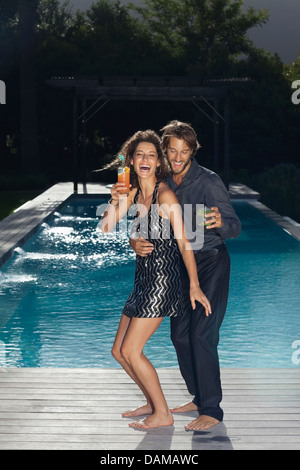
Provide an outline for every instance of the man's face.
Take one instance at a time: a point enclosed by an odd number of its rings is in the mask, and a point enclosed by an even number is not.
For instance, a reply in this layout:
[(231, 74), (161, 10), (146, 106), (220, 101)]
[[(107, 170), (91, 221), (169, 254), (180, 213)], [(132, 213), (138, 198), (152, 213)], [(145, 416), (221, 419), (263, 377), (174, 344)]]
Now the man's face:
[(167, 155), (173, 174), (179, 175), (179, 174), (183, 176), (188, 170), (191, 164), (192, 151), (188, 144), (184, 140), (174, 137), (170, 137), (169, 144), (167, 150)]

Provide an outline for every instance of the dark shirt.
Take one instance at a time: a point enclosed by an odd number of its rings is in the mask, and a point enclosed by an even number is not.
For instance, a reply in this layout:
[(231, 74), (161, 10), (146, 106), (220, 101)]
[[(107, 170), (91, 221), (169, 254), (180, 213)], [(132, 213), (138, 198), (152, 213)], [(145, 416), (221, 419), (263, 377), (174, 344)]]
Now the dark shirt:
[(224, 243), (225, 239), (238, 237), (241, 230), (241, 224), (230, 202), (229, 194), (224, 184), (218, 175), (212, 171), (201, 166), (192, 157), (192, 163), (187, 173), (183, 178), (182, 183), (178, 186), (174, 181), (171, 174), (168, 176), (167, 183), (176, 195), (183, 211), (184, 220), (186, 221), (184, 213), (186, 204), (191, 207), (194, 221), (196, 216), (196, 204), (202, 204), (209, 207), (217, 206), (221, 214), (224, 225), (220, 228), (210, 229), (204, 228), (204, 243), (192, 245), (194, 252), (205, 251)]

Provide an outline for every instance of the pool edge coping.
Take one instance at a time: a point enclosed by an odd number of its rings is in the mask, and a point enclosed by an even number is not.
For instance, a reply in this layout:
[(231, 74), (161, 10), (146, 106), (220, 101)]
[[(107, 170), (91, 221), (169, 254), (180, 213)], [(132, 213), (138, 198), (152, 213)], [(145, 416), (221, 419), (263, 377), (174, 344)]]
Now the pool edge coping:
[(284, 229), (289, 235), (296, 239), (300, 242), (300, 223), (298, 223), (289, 217), (281, 215), (271, 209), (259, 201), (248, 200), (247, 202), (263, 213), (267, 217), (271, 219), (278, 225)]

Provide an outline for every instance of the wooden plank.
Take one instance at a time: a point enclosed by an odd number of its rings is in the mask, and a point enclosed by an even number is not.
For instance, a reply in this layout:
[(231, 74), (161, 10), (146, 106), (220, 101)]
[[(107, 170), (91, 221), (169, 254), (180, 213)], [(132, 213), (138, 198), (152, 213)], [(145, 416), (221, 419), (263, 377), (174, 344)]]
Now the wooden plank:
[[(71, 377), (73, 378), (59, 377), (54, 378), (45, 376), (38, 378), (35, 375), (33, 378), (27, 377), (19, 377), (9, 376), (7, 378), (0, 375), (0, 384), (1, 388), (8, 387), (19, 387), (30, 388), (33, 383), (35, 387), (64, 387), (70, 384), (77, 389), (88, 383), (90, 387), (95, 388), (103, 384), (107, 386), (112, 384), (116, 387), (123, 387), (125, 383), (128, 386), (135, 386), (132, 380), (129, 376), (106, 376), (88, 379), (84, 377)], [(257, 387), (268, 386), (284, 387), (288, 384), (299, 388), (300, 380), (300, 376), (298, 377), (289, 376), (286, 378), (275, 377), (265, 378), (252, 378), (246, 377), (236, 378), (224, 377), (224, 387), (229, 388), (236, 385), (253, 386)], [(180, 377), (171, 377), (169, 378), (161, 377), (165, 386), (171, 387), (177, 387), (184, 388), (185, 386)]]
[[(107, 378), (112, 377), (119, 377), (123, 379), (129, 379), (125, 372), (121, 368), (99, 369), (73, 369), (57, 368), (53, 369), (25, 368), (0, 368), (0, 379), (7, 376), (20, 378), (24, 377), (28, 377), (32, 378), (36, 377), (39, 379), (44, 377), (48, 379), (52, 378), (59, 379), (60, 377), (66, 380), (74, 378), (83, 379), (94, 379), (98, 380), (103, 377)], [(300, 377), (300, 368), (280, 369), (253, 369), (225, 369), (221, 370), (221, 377), (226, 380), (231, 378), (238, 380), (242, 378), (264, 379), (273, 378), (280, 381), (285, 378), (293, 377), (298, 381)], [(162, 369), (158, 368), (157, 371), (159, 376), (164, 379), (169, 378), (176, 379), (174, 378), (182, 379), (179, 370), (171, 368), (169, 369)]]
[[(16, 435), (12, 440), (8, 434), (4, 435), (0, 434), (1, 443), (18, 442), (42, 443), (55, 442), (59, 443), (66, 442), (72, 442), (76, 443), (85, 442), (89, 444), (94, 442), (108, 445), (111, 443), (123, 443), (127, 444), (132, 443), (139, 445), (141, 439), (140, 432), (129, 428), (128, 435), (121, 433), (102, 434), (97, 432), (89, 434), (90, 433), (64, 434), (59, 432), (55, 432), (46, 434), (37, 432), (32, 434), (28, 438), (26, 433)], [(258, 434), (250, 435), (246, 433), (237, 435), (231, 438), (223, 435), (229, 441), (231, 440), (233, 445), (237, 442), (245, 442), (262, 444), (262, 438), (265, 444), (276, 443), (283, 444), (283, 439), (279, 428), (279, 435), (274, 435)], [(189, 448), (198, 441), (199, 445), (205, 438), (210, 440), (209, 433), (196, 433), (183, 431), (180, 433), (175, 432), (170, 427), (172, 434), (172, 444), (174, 448), (181, 445), (186, 433), (190, 437), (185, 440), (185, 448)], [(151, 444), (161, 445), (162, 438), (168, 434), (164, 428), (164, 433), (158, 433), (150, 435), (146, 433), (142, 433), (148, 437)], [(299, 441), (299, 435), (288, 434), (288, 443), (297, 445)], [(170, 437), (170, 429), (169, 434)]]
[[(29, 400), (22, 399), (16, 400), (2, 400), (0, 406), (0, 412), (31, 412), (35, 413), (42, 412), (58, 412), (67, 413), (75, 411), (77, 413), (87, 413), (92, 412), (99, 413), (103, 412), (103, 408), (107, 410), (113, 409), (120, 412), (135, 408), (142, 405), (145, 400), (140, 396), (126, 398), (125, 400), (120, 398), (113, 403), (108, 399), (102, 399), (102, 396), (97, 400)], [(268, 413), (272, 413), (277, 407), (277, 414), (286, 413), (299, 414), (299, 403), (294, 400), (290, 402), (283, 399), (281, 401), (273, 402), (270, 404), (268, 400), (261, 401), (257, 399), (254, 403), (251, 399), (245, 400), (241, 400), (237, 397), (235, 401), (229, 402), (223, 399), (222, 406), (225, 411), (227, 410), (227, 416), (232, 415), (237, 408), (238, 413), (254, 413), (254, 410), (260, 411), (266, 409)], [(170, 408), (177, 406), (182, 403), (189, 401), (189, 397), (184, 397), (184, 399), (171, 399), (166, 392), (166, 399)]]
[[(103, 415), (111, 416), (113, 414), (120, 418), (121, 414), (126, 407), (126, 403), (118, 404), (117, 405), (113, 402), (107, 403), (103, 404), (100, 403), (94, 413), (88, 412), (69, 411), (54, 411), (50, 412), (44, 411), (30, 411), (26, 405), (23, 411), (17, 409), (0, 411), (0, 420), (27, 420), (31, 419), (45, 421), (53, 419), (58, 420), (97, 420), (102, 419)], [(275, 415), (279, 413), (278, 404), (274, 404), (270, 406), (266, 406), (260, 402), (256, 406), (247, 408), (239, 403), (230, 406), (226, 403), (224, 406), (225, 412), (232, 420), (237, 419), (242, 415), (248, 415), (257, 414), (263, 412), (269, 415), (271, 414)], [(288, 416), (291, 411), (291, 407), (287, 405), (282, 405), (279, 412)], [(300, 403), (296, 401), (292, 408), (292, 413), (299, 414), (300, 412)], [(295, 423), (300, 426), (300, 421)], [(180, 415), (184, 417), (188, 415)]]
[[(117, 400), (124, 400), (124, 394), (119, 391), (113, 391), (109, 389), (102, 389), (99, 393), (95, 393), (90, 395), (88, 390), (84, 393), (78, 395), (69, 393), (64, 393), (60, 391), (52, 392), (35, 391), (32, 393), (26, 393), (26, 391), (18, 393), (9, 393), (11, 394), (0, 393), (0, 401), (6, 399), (15, 400), (22, 399), (34, 401), (45, 400), (62, 401), (64, 400), (91, 403), (91, 404), (97, 400), (102, 399), (103, 396), (110, 397), (115, 396)], [(245, 390), (241, 389), (226, 390), (226, 396), (243, 397), (266, 397), (266, 389), (253, 389)], [(267, 398), (275, 398), (285, 401), (287, 397), (295, 397), (296, 390), (291, 389), (283, 390), (269, 389), (267, 392)], [(169, 399), (173, 398), (178, 400), (182, 400), (182, 398), (189, 398), (185, 391), (179, 390), (167, 390), (163, 387), (162, 387), (166, 395), (168, 395)], [(126, 390), (126, 400), (135, 399), (142, 396), (141, 392), (138, 389), (133, 391)]]
[[(90, 395), (104, 393), (118, 394), (124, 388), (125, 384), (129, 392), (134, 392), (138, 390), (136, 385), (133, 383), (118, 383), (113, 381), (110, 383), (105, 382), (89, 383), (88, 389), (82, 382), (73, 384), (67, 383), (49, 383), (47, 387), (45, 383), (38, 382), (33, 385), (32, 383), (0, 383), (0, 395), (24, 393), (50, 393), (54, 391), (59, 394), (63, 391), (66, 394), (78, 394), (82, 393)], [(248, 391), (254, 390), (277, 391), (286, 390), (288, 385), (290, 392), (299, 391), (299, 382), (293, 383), (290, 381), (283, 383), (258, 383), (254, 384), (244, 383), (230, 384), (224, 383), (222, 388), (225, 394), (230, 391), (234, 391), (238, 385), (239, 390)], [(184, 383), (163, 383), (164, 389), (186, 392), (186, 387)]]
[[(95, 434), (111, 435), (122, 434), (130, 422), (134, 421), (134, 419), (122, 419), (119, 415), (119, 420), (113, 420), (109, 421), (108, 414), (105, 414), (106, 418), (102, 417), (97, 420), (47, 420), (43, 422), (35, 420), (29, 420), (11, 423), (10, 420), (0, 422), (0, 434), (29, 434), (33, 433), (46, 434), (55, 434), (59, 433), (66, 434)], [(242, 415), (235, 420), (226, 420), (226, 425), (227, 429), (231, 429), (234, 434), (241, 431), (232, 428), (238, 423), (243, 423), (243, 428), (246, 429), (245, 424), (247, 422), (249, 428), (257, 428), (261, 429), (260, 434), (262, 435), (269, 434), (269, 428), (276, 429), (280, 429), (280, 433), (286, 430), (291, 434), (300, 437), (299, 417), (296, 423), (289, 417), (281, 420), (271, 419), (266, 415), (262, 414), (253, 419)], [(197, 416), (189, 417), (186, 416), (182, 418), (175, 417), (176, 431), (180, 430), (184, 431), (184, 426)], [(251, 434), (250, 431), (245, 434)], [(158, 430), (155, 430), (156, 435)]]

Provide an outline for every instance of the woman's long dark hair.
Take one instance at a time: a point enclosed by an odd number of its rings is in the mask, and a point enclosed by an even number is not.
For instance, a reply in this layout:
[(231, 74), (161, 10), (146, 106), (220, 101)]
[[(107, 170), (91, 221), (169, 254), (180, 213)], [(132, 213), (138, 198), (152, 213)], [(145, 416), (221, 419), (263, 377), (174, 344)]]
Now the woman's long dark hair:
[[(156, 170), (156, 176), (158, 181), (165, 181), (170, 171), (170, 168), (167, 160), (162, 150), (161, 141), (160, 137), (153, 130), (149, 129), (144, 131), (139, 130), (124, 143), (121, 148), (119, 153), (124, 156), (124, 166), (130, 167), (130, 182), (133, 188), (138, 187), (138, 178), (130, 161), (133, 157), (137, 147), (139, 143), (144, 142), (150, 143), (154, 145), (156, 149), (157, 154), (160, 165)], [(113, 167), (117, 167), (121, 166), (121, 161), (118, 155), (111, 163), (110, 163), (101, 169), (95, 171), (100, 171), (108, 169)]]

